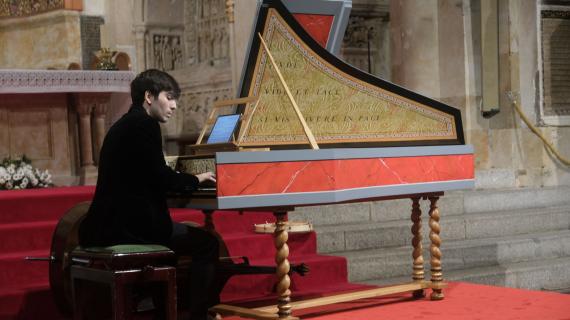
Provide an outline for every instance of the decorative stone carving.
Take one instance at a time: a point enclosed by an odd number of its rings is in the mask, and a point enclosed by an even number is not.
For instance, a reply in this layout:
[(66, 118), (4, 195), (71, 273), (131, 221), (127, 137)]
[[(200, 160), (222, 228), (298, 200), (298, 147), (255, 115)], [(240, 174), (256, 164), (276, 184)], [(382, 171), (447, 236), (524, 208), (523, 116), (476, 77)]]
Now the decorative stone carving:
[(130, 92), (130, 83), (134, 77), (134, 73), (129, 71), (81, 71), (77, 70), (69, 71), (35, 70), (0, 70), (0, 93), (41, 93), (64, 92)]
[(362, 70), (389, 80), (390, 59), (389, 61), (388, 12), (388, 6), (384, 3), (360, 3), (363, 1), (354, 1), (352, 10), (346, 32), (343, 41), (341, 54), (346, 62)]
[(233, 0), (226, 0), (226, 6), (225, 11), (228, 21), (228, 23), (234, 23), (234, 9), (235, 1)]
[(177, 141), (181, 144), (193, 143), (201, 129), (214, 101), (233, 97), (231, 88), (232, 84), (230, 65), (230, 42), (228, 23), (233, 6), (233, 0), (184, 0), (184, 33), (181, 39), (185, 42), (180, 46), (184, 48), (183, 57), (183, 66), (173, 74), (180, 83), (182, 92), (178, 105), (178, 119), (174, 132), (166, 137), (172, 141)]
[(0, 1), (0, 17), (14, 17), (27, 16), (57, 9), (62, 9), (66, 7), (64, 0), (20, 0), (18, 1)]
[(190, 65), (204, 63), (212, 65), (221, 63), (220, 60), (229, 60), (229, 49), (228, 22), (233, 19), (233, 0), (217, 0), (213, 1), (199, 0), (186, 0), (185, 7), (185, 46), (188, 50), (188, 55), (187, 60)]
[(181, 132), (185, 134), (195, 134), (199, 133), (211, 109), (213, 102), (220, 100), (225, 100), (230, 99), (231, 91), (229, 87), (228, 88), (204, 90), (198, 91), (184, 92), (179, 99), (179, 104), (180, 106), (178, 112), (183, 116)]
[(160, 70), (169, 71), (181, 68), (182, 66), (182, 56), (181, 35), (169, 35), (153, 34), (153, 56), (154, 58), (153, 65)]
[[(19, 155), (24, 153), (41, 167), (48, 169), (54, 174), (54, 181), (57, 185), (82, 184), (91, 184), (95, 182), (97, 173), (94, 159), (98, 159), (98, 152), (104, 135), (107, 122), (106, 116), (114, 112), (109, 110), (112, 92), (124, 92), (120, 95), (114, 95), (113, 107), (120, 108), (126, 101), (117, 103), (117, 99), (125, 96), (130, 89), (130, 81), (134, 76), (134, 72), (23, 70), (0, 70), (0, 149), (0, 155)], [(68, 93), (73, 93), (70, 100)]]

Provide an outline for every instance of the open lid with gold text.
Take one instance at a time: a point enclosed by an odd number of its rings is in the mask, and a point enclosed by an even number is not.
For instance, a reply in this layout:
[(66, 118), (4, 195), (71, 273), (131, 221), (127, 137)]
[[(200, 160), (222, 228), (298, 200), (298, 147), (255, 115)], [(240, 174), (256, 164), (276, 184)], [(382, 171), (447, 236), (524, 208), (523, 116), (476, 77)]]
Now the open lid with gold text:
[(307, 137), (275, 70), (270, 62), (257, 34), (264, 38), (304, 118), (320, 147), (357, 146), (389, 146), (465, 144), (464, 139), (460, 111), (452, 107), (376, 77), (351, 66), (327, 51), (312, 38), (278, 0), (265, 0), (259, 9), (257, 21), (241, 88), (241, 97), (258, 97), (258, 102), (253, 109), (244, 110), (249, 125), (240, 127), (240, 147), (281, 147), (308, 144)]

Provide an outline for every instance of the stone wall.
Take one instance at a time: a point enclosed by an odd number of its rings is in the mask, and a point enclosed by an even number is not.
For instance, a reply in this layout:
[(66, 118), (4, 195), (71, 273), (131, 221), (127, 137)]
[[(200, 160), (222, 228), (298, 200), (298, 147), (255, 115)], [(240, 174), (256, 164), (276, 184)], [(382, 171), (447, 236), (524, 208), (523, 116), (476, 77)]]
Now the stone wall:
[(232, 80), (230, 56), (229, 26), (226, 14), (226, 1), (186, 0), (184, 4), (184, 29), (181, 46), (184, 50), (184, 59), (180, 66), (171, 72), (180, 83), (183, 92), (179, 102), (179, 109), (174, 120), (163, 127), (165, 134), (169, 140), (176, 140), (183, 144), (193, 143), (202, 129), (214, 101), (232, 98)]
[(81, 65), (82, 59), (81, 51), (80, 16), (77, 11), (57, 10), (28, 17), (9, 18), (0, 20), (0, 65), (0, 69), (66, 69), (70, 63), (77, 63)]
[(355, 67), (386, 80), (390, 80), (391, 76), (389, 19), (389, 1), (385, 0), (380, 1), (360, 0), (353, 0), (352, 7), (346, 32), (343, 40), (341, 53), (340, 55), (343, 60)]
[[(466, 142), (475, 146), (477, 186), (481, 188), (501, 188), (570, 185), (570, 169), (555, 159), (536, 135), (529, 130), (514, 109), (506, 93), (513, 92), (518, 98), (524, 112), (538, 129), (565, 157), (570, 157), (570, 121), (545, 109), (541, 91), (545, 81), (542, 60), (541, 10), (551, 10), (550, 6), (560, 7), (561, 2), (499, 1), (498, 32), (499, 45), (497, 54), (499, 61), (498, 79), (499, 113), (489, 119), (481, 115), (482, 98), (481, 8), (479, 2), (464, 0), (386, 1), (354, 0), (351, 20), (341, 53), (342, 58), (362, 69), (368, 70), (368, 41), (371, 37), (371, 73), (460, 109), (462, 113)], [(80, 21), (102, 22), (100, 41), (102, 46), (127, 52), (131, 57), (135, 71), (154, 67), (171, 72), (180, 81), (183, 91), (176, 117), (162, 128), (169, 139), (191, 141), (200, 131), (214, 101), (233, 97), (240, 80), (241, 72), (249, 44), (257, 4), (256, 0), (225, 1), (177, 0), (165, 4), (154, 1), (122, 1), (100, 0), (97, 13), (86, 13), (82, 19), (77, 11), (57, 10), (19, 18), (3, 18), (0, 23), (0, 68), (65, 69), (72, 62), (85, 64), (91, 47), (81, 41)], [(228, 18), (228, 5), (233, 9), (233, 25)]]
[(481, 58), (481, 30), (480, 9), (475, 2), (456, 0), (440, 1), (404, 1), (392, 2), (390, 7), (392, 72), (393, 82), (449, 104), (461, 110), (467, 143), (475, 145), (476, 186), (480, 188), (534, 187), (564, 185), (570, 185), (570, 169), (553, 158), (538, 137), (527, 128), (513, 107), (507, 93), (512, 92), (517, 97), (524, 112), (543, 135), (555, 145), (563, 155), (570, 157), (570, 144), (564, 143), (570, 136), (570, 128), (566, 126), (546, 126), (537, 113), (541, 106), (539, 76), (541, 71), (539, 62), (540, 45), (537, 34), (540, 29), (537, 19), (539, 8), (535, 2), (501, 1), (499, 8), (498, 36), (499, 40), (498, 57), (500, 66), (498, 71), (499, 113), (491, 118), (484, 118), (481, 113), (482, 93)]
[(73, 147), (69, 138), (67, 96), (63, 93), (54, 93), (52, 94), (28, 94), (24, 99), (22, 95), (15, 94), (7, 95), (0, 95), (3, 101), (0, 107), (0, 158), (10, 157), (18, 158), (24, 155), (33, 161), (34, 166), (44, 169), (49, 169), (57, 182), (67, 184), (73, 181), (62, 181), (59, 176), (68, 177), (73, 175), (71, 153)]
[(129, 98), (129, 85), (134, 76), (133, 72), (114, 71), (22, 70), (0, 70), (0, 159), (7, 157), (18, 158), (25, 154), (37, 167), (51, 171), (55, 185), (94, 184), (96, 177), (96, 165), (99, 152), (108, 124), (117, 120), (117, 113), (123, 114), (128, 106), (124, 101)]

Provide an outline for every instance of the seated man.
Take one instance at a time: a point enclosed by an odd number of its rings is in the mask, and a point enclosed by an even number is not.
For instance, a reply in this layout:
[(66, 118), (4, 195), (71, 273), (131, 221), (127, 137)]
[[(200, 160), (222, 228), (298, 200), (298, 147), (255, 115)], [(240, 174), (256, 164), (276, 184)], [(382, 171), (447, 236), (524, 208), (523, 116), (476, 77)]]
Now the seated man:
[(166, 123), (176, 110), (180, 89), (174, 78), (165, 72), (152, 69), (140, 73), (131, 83), (132, 107), (109, 130), (101, 147), (96, 190), (93, 201), (85, 219), (79, 228), (79, 241), (81, 246), (110, 246), (118, 244), (160, 244), (170, 248), (178, 255), (192, 255), (190, 283), (190, 313), (192, 319), (207, 319), (207, 309), (219, 302), (218, 286), (214, 285), (216, 265), (218, 261), (218, 243), (216, 238), (205, 231), (172, 221), (168, 209), (166, 195), (166, 191), (189, 192), (195, 190), (200, 183), (208, 181), (215, 182), (215, 175), (211, 172), (194, 175), (176, 172), (166, 165), (163, 155), (161, 131), (159, 122)]

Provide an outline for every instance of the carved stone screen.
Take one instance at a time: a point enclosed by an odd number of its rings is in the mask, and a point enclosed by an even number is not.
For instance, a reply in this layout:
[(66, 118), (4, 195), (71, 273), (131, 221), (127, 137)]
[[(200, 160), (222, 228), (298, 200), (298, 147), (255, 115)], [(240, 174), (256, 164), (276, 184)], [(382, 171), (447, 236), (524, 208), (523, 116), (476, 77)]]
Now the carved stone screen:
[[(368, 142), (392, 145), (407, 142), (413, 144), (454, 144), (463, 143), (461, 122), (458, 110), (394, 85), (353, 68), (328, 53), (306, 34), (284, 9), (269, 8), (258, 22), (257, 31), (262, 33), (279, 68), (307, 123), (319, 144), (334, 144), (352, 142)], [(247, 76), (241, 96), (259, 96), (259, 101), (243, 139), (240, 144), (244, 146), (252, 146), (307, 143), (301, 124), (265, 51), (259, 48), (259, 40), (253, 42)], [(261, 19), (264, 25), (259, 25)]]

